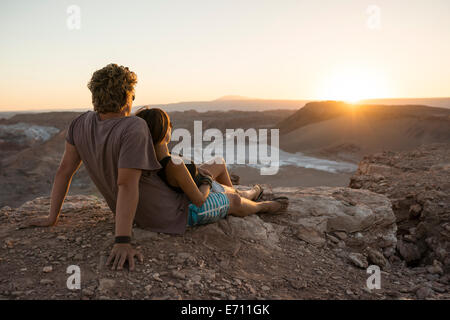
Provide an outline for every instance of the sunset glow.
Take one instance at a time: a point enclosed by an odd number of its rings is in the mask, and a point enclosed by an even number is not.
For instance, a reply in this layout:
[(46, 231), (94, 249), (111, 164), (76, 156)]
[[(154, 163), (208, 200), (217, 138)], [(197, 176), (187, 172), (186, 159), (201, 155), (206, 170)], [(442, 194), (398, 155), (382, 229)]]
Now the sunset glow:
[(320, 100), (340, 100), (352, 103), (358, 102), (359, 100), (389, 97), (390, 95), (387, 84), (387, 80), (377, 71), (348, 66), (340, 69), (333, 70), (329, 75), (325, 76), (321, 85), (320, 86), (318, 96)]
[(3, 0), (0, 5), (0, 38), (3, 46), (0, 52), (0, 110), (7, 110), (91, 107), (91, 97), (86, 85), (94, 71), (112, 62), (127, 66), (138, 75), (135, 105), (164, 104), (185, 101), (210, 101), (226, 95), (236, 95), (266, 99), (310, 100), (335, 99), (355, 102), (361, 99), (384, 98), (450, 97), (450, 2), (446, 0), (427, 1), (381, 0), (374, 4), (358, 0), (338, 1), (287, 0), (282, 3), (273, 0), (185, 1), (146, 1), (120, 2), (79, 0), (75, 4), (65, 1), (27, 1)]

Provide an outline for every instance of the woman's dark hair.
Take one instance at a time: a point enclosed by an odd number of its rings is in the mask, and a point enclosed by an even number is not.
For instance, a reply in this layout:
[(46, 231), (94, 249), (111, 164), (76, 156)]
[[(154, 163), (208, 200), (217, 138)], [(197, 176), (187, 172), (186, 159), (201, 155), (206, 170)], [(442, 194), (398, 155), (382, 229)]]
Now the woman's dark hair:
[(150, 108), (145, 107), (137, 111), (136, 115), (146, 121), (151, 133), (153, 144), (157, 144), (163, 141), (168, 131), (172, 126), (168, 114), (164, 111), (158, 108)]

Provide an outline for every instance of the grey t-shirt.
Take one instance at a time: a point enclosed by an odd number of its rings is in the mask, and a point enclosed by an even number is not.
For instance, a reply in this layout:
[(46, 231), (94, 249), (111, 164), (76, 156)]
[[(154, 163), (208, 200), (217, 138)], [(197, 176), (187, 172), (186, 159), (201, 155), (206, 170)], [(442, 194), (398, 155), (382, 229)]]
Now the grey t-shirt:
[(67, 132), (66, 141), (75, 146), (92, 180), (105, 199), (111, 210), (115, 213), (118, 190), (117, 184), (118, 168), (131, 168), (143, 170), (139, 185), (139, 201), (135, 217), (135, 223), (139, 226), (156, 232), (173, 233), (181, 234), (185, 232), (186, 226), (189, 201), (185, 194), (177, 193), (168, 187), (159, 177), (156, 172), (161, 167), (156, 157), (149, 129), (145, 121), (138, 117), (134, 116), (101, 120), (97, 112), (88, 111), (75, 118), (71, 123)]

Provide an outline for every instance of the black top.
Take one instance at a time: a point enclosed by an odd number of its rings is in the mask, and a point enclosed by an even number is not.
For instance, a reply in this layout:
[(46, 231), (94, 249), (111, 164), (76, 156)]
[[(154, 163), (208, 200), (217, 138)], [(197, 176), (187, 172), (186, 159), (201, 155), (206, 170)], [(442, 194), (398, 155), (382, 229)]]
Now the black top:
[[(171, 159), (171, 156), (167, 156), (159, 161), (162, 167), (163, 168), (157, 172), (158, 176), (173, 190), (179, 193), (183, 193), (183, 191), (181, 188), (170, 185), (167, 179), (166, 173), (165, 170), (167, 165)], [(197, 168), (195, 164), (191, 162), (192, 163), (188, 163), (184, 162), (193, 180), (196, 181), (196, 177), (197, 177), (199, 173)]]

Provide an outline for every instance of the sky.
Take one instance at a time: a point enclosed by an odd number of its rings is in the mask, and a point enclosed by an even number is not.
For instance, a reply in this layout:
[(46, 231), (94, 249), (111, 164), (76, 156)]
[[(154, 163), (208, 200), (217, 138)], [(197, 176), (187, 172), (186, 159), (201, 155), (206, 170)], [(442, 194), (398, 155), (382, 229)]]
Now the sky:
[(56, 108), (81, 108), (91, 106), (91, 96), (87, 84), (93, 72), (109, 63), (127, 66), (138, 75), (135, 105), (212, 100), (225, 95), (238, 95), (267, 99), (332, 99), (353, 100), (375, 98), (450, 97), (450, 0), (313, 0), (309, 1), (293, 0), (236, 0), (143, 1), (63, 0), (1, 0), (0, 5), (0, 111), (10, 110)]

